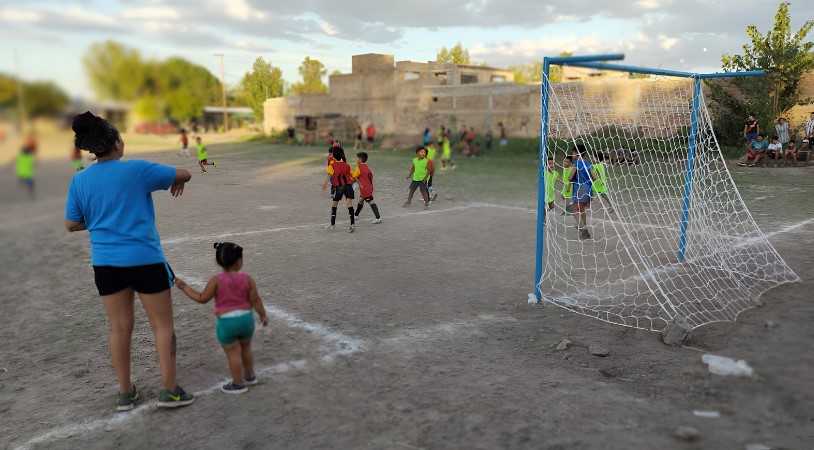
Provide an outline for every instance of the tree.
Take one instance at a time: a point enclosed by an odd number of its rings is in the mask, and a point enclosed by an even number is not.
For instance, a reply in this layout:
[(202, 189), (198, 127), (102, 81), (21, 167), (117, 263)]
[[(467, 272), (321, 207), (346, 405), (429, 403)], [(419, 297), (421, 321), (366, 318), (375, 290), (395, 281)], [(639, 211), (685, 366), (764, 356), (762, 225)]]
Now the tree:
[(330, 75), (332, 76), (335, 75), (340, 75), (342, 74), (340, 70), (336, 69), (332, 71)]
[[(519, 84), (532, 83), (538, 83), (542, 81), (542, 72), (543, 64), (541, 60), (536, 62), (522, 64), (514, 66), (509, 66), (509, 70), (512, 70), (514, 74), (514, 82)], [(557, 65), (551, 65), (549, 73), (549, 78), (550, 82), (561, 82), (562, 74), (561, 66)], [(556, 55), (559, 57), (568, 57), (573, 56), (571, 52), (567, 52), (563, 51)]]
[(758, 77), (743, 77), (706, 82), (711, 92), (711, 109), (715, 117), (715, 131), (723, 143), (733, 145), (742, 139), (740, 131), (748, 114), (753, 114), (765, 127), (774, 122), (774, 118), (784, 115), (795, 105), (805, 105), (813, 102), (810, 98), (801, 98), (800, 83), (803, 76), (814, 69), (814, 42), (803, 42), (814, 25), (814, 21), (808, 20), (792, 37), (789, 3), (783, 2), (779, 6), (772, 29), (764, 35), (754, 25), (745, 29), (752, 43), (743, 46), (744, 55), (722, 55), (722, 65), (725, 72), (760, 70), (766, 70), (766, 75)]
[(248, 106), (252, 108), (255, 118), (260, 121), (263, 117), (264, 111), (263, 104), (267, 98), (271, 98), (282, 97), (284, 90), (284, 82), (282, 78), (282, 70), (278, 67), (273, 66), (270, 62), (266, 62), (262, 57), (258, 57), (253, 64), (252, 71), (245, 74), (240, 83), (239, 88), (239, 95), (244, 98)]
[(302, 78), (302, 82), (298, 82), (291, 86), (291, 91), (296, 94), (309, 93), (323, 93), (327, 92), (327, 87), (321, 79), (328, 73), (324, 65), (319, 61), (306, 56), (298, 70)]
[(70, 100), (66, 93), (60, 88), (52, 82), (35, 82), (24, 84), (23, 88), (26, 114), (30, 118), (45, 116), (54, 116), (62, 112), (68, 107)]
[(436, 62), (448, 62), (458, 64), (471, 64), (470, 56), (468, 50), (463, 48), (461, 43), (459, 42), (450, 49), (444, 47), (437, 53)]
[(111, 100), (130, 101), (134, 100), (141, 94), (141, 90), (144, 86), (145, 67), (138, 50), (129, 49), (120, 44), (113, 41), (106, 41), (92, 44), (83, 57), (83, 62), (90, 81), (91, 87), (100, 100)]

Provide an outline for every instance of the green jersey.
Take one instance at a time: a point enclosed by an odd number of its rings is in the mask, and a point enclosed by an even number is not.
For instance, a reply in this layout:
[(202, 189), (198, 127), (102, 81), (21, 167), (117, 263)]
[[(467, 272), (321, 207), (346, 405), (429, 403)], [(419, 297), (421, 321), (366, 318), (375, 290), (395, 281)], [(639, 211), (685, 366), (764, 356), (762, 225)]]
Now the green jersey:
[(451, 145), (449, 140), (447, 139), (448, 140), (444, 140), (442, 150), (443, 148), (443, 157), (447, 159), (449, 159), (451, 155)]
[(568, 168), (563, 169), (562, 174), (562, 180), (564, 184), (562, 191), (562, 195), (566, 197), (571, 197), (573, 190), (573, 184), (569, 178), (570, 174), (574, 167)]
[(196, 148), (198, 153), (199, 160), (203, 160), (208, 159), (207, 153), (205, 148), (203, 144), (197, 144)]
[(598, 162), (591, 166), (595, 171), (597, 179), (593, 182), (592, 188), (595, 193), (603, 194), (607, 192), (606, 168), (604, 162)]
[(18, 178), (23, 179), (33, 179), (34, 175), (35, 159), (33, 155), (29, 154), (20, 154), (17, 159), (16, 166), (16, 170)]
[(545, 195), (546, 197), (546, 203), (554, 202), (555, 199), (554, 190), (556, 180), (559, 178), (559, 173), (552, 171), (547, 171), (545, 175), (546, 187)]
[(436, 150), (434, 146), (430, 145), (426, 147), (427, 149), (427, 155), (426, 159), (431, 160), (429, 161), (434, 161), (436, 154)]
[(429, 160), (425, 158), (420, 160), (417, 156), (413, 160), (413, 168), (414, 166), (413, 179), (415, 181), (423, 181), (427, 177), (428, 173), (428, 166)]

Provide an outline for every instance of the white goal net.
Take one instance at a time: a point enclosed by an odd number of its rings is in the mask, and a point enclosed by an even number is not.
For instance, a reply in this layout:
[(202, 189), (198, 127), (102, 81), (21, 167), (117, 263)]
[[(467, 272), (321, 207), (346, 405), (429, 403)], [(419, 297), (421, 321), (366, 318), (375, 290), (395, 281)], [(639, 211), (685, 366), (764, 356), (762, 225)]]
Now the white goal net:
[[(553, 158), (555, 169), (544, 173), (545, 181), (555, 176), (553, 210), (549, 210), (543, 230), (543, 255), (542, 276), (537, 285), (543, 300), (585, 315), (621, 325), (659, 331), (675, 316), (683, 316), (693, 328), (715, 321), (734, 321), (739, 313), (751, 307), (762, 293), (780, 284), (799, 279), (760, 231), (734, 184), (712, 130), (710, 117), (701, 94), (697, 115), (693, 157), (688, 183), (688, 168), (692, 131), (694, 78), (655, 77), (644, 79), (611, 79), (581, 83), (550, 83), (547, 132), (548, 156)], [(594, 188), (586, 216), (586, 226), (579, 225), (578, 205), (569, 206), (574, 193), (563, 192), (570, 184), (564, 160), (579, 143), (587, 150), (583, 159), (594, 167), (593, 173), (602, 180), (600, 165), (604, 167), (605, 198)], [(683, 221), (685, 225), (683, 258), (679, 258)]]

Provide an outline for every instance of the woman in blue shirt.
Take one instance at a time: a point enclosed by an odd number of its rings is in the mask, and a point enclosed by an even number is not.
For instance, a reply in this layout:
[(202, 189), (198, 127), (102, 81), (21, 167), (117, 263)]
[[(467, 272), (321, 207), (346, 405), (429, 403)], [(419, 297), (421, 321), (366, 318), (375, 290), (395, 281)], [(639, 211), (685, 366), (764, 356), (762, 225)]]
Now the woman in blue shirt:
[(164, 255), (156, 227), (152, 192), (169, 189), (173, 196), (180, 196), (191, 177), (190, 171), (139, 160), (121, 161), (124, 151), (124, 144), (118, 131), (110, 122), (87, 112), (74, 117), (75, 147), (95, 154), (97, 163), (73, 176), (66, 201), (66, 228), (71, 232), (89, 230), (95, 282), (108, 316), (110, 325), (109, 350), (119, 382), (118, 411), (132, 410), (138, 394), (130, 378), (131, 337), (134, 325), (134, 295), (138, 293), (154, 332), (163, 385), (159, 398), (159, 407), (186, 406), (195, 399), (176, 384), (176, 346), (170, 290), (174, 277)]

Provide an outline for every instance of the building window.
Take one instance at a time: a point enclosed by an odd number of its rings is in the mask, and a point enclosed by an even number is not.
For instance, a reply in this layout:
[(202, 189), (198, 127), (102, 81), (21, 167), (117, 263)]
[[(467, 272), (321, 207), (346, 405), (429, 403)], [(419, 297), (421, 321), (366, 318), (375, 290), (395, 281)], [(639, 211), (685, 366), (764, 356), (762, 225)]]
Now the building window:
[(476, 74), (461, 74), (461, 84), (474, 84), (478, 82), (478, 78)]
[(492, 75), (491, 78), (491, 82), (500, 83), (504, 82), (506, 81), (506, 77), (502, 75)]
[(447, 73), (445, 72), (434, 72), (434, 74), (436, 78), (442, 85), (447, 83)]
[(416, 80), (420, 78), (420, 73), (418, 72), (404, 72), (403, 79), (406, 80)]

